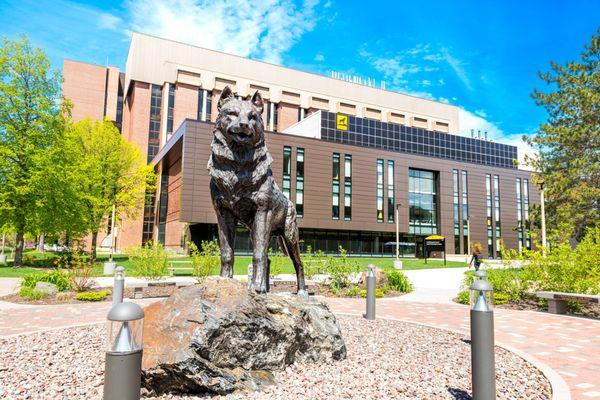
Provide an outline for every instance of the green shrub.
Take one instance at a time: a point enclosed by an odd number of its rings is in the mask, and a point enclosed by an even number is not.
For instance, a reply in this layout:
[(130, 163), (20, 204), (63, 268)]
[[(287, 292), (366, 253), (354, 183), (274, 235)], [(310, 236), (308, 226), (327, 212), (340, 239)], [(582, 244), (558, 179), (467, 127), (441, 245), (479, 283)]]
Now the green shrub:
[[(507, 295), (511, 301), (520, 300), (529, 291), (530, 283), (523, 268), (507, 268), (505, 269), (486, 269), (487, 280), (492, 286), (495, 293), (499, 293)], [(474, 272), (469, 270), (466, 274), (463, 284), (463, 289), (467, 290), (473, 282), (474, 278)]]
[(545, 257), (539, 251), (525, 251), (522, 257), (527, 264), (526, 270), (528, 279), (532, 282), (532, 290), (537, 291), (552, 291), (589, 294), (600, 294), (600, 227), (589, 229), (583, 240), (574, 248), (566, 241), (553, 245)]
[(283, 269), (285, 261), (285, 257), (283, 255), (280, 251), (273, 253), (273, 249), (269, 248), (268, 253), (268, 257), (270, 261), (269, 270), (269, 277), (273, 277), (282, 273), (283, 273)]
[[(385, 292), (384, 290), (380, 288), (376, 288), (375, 293), (375, 297), (377, 298), (381, 298), (385, 296)], [(360, 297), (365, 298), (367, 297), (367, 290), (363, 289), (361, 289), (359, 295), (360, 293)]]
[(461, 304), (469, 304), (470, 302), (470, 298), (469, 291), (467, 290), (462, 290), (464, 291), (460, 291), (457, 296), (456, 301)]
[(360, 290), (361, 289), (357, 286), (352, 286), (346, 290), (346, 296), (351, 297), (355, 297), (359, 294)]
[(509, 301), (510, 300), (508, 295), (501, 293), (494, 293), (493, 297), (494, 299), (494, 304), (496, 305), (500, 305), (508, 303)]
[(339, 290), (349, 286), (350, 284), (351, 274), (357, 272), (359, 268), (357, 261), (354, 260), (347, 257), (347, 251), (341, 246), (339, 246), (339, 257), (329, 257), (327, 261), (327, 266), (326, 268), (330, 278), (330, 285), (333, 290)]
[(190, 253), (194, 277), (200, 282), (201, 282), (212, 273), (218, 270), (220, 263), (220, 250), (217, 240), (211, 241), (202, 241), (200, 251), (194, 243), (188, 241), (188, 248), (190, 249)]
[(111, 291), (107, 290), (102, 290), (104, 291), (92, 291), (77, 293), (76, 295), (76, 299), (82, 301), (91, 301), (93, 302), (100, 301), (104, 300), (107, 296), (111, 294)]
[(309, 244), (306, 249), (306, 253), (302, 257), (302, 261), (304, 266), (306, 278), (310, 279), (322, 271), (319, 271), (326, 266), (327, 262), (324, 254), (322, 250), (318, 250), (313, 253), (312, 248)]
[(38, 281), (39, 282), (46, 282), (51, 283), (56, 285), (58, 291), (63, 291), (71, 289), (71, 284), (69, 275), (65, 272), (58, 269), (56, 269), (51, 271), (43, 273), (33, 273), (25, 275), (22, 280), (21, 286), (30, 288), (34, 289)]
[(168, 256), (167, 252), (160, 243), (148, 242), (142, 247), (131, 249), (129, 257), (138, 275), (149, 280), (157, 280), (165, 278), (169, 273), (167, 260)]
[(395, 270), (387, 274), (388, 284), (388, 289), (405, 293), (411, 292), (413, 289), (413, 287), (406, 276), (402, 272)]
[(50, 294), (49, 293), (34, 289), (35, 288), (24, 286), (20, 288), (19, 295), (19, 296), (25, 299), (30, 300), (39, 300), (44, 298), (48, 296)]
[(367, 291), (365, 289), (361, 289), (359, 293), (360, 295), (360, 297), (365, 298), (366, 298), (367, 294)]

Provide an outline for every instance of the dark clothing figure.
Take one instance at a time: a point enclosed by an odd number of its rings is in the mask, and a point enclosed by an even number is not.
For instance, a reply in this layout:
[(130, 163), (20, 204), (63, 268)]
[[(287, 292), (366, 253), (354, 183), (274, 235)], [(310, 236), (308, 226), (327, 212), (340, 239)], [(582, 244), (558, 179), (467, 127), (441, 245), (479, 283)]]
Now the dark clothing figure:
[(474, 253), (470, 262), (470, 264), (473, 264), (476, 271), (479, 271), (483, 258), (483, 255), (480, 253)]

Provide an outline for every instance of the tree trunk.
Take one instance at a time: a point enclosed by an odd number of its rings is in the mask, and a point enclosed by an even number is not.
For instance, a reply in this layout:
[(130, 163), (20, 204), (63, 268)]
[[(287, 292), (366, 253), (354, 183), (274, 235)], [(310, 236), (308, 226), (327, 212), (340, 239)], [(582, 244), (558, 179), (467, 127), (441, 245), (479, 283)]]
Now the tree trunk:
[(42, 231), (39, 237), (39, 241), (36, 250), (39, 252), (44, 252), (45, 238), (45, 232)]
[(16, 239), (15, 254), (14, 260), (13, 267), (22, 267), (23, 265), (23, 260), (24, 238), (24, 232), (22, 231), (18, 231), (16, 235)]
[(97, 254), (97, 250), (96, 252), (97, 246), (97, 242), (98, 232), (92, 232), (91, 251), (90, 258), (90, 262), (92, 265), (95, 261)]

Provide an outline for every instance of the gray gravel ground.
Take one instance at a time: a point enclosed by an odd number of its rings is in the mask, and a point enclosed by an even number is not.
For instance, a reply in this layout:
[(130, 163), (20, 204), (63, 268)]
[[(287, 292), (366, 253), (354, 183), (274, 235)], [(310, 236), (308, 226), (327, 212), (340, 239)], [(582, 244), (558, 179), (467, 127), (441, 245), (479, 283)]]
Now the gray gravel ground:
[[(439, 330), (400, 322), (380, 320), (368, 321), (354, 317), (339, 317), (348, 349), (348, 357), (345, 361), (329, 365), (299, 364), (276, 374), (278, 384), (258, 393), (240, 393), (222, 397), (214, 396), (215, 400), (254, 399), (258, 400), (287, 399), (424, 399), (470, 399), (470, 347), (465, 337)], [(0, 340), (0, 399), (101, 399), (103, 376), (104, 326), (92, 326), (81, 328), (73, 328)], [(551, 399), (550, 383), (537, 369), (510, 352), (496, 348), (498, 399)], [(168, 395), (155, 400), (205, 398)]]

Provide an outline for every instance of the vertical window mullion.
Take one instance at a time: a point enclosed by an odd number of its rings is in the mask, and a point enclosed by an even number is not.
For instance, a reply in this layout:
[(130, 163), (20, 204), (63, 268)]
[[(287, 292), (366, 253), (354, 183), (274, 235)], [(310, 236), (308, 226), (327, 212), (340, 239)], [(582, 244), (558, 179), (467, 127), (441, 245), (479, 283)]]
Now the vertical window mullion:
[(284, 146), (283, 151), (283, 176), (282, 189), (283, 193), (286, 197), (286, 198), (290, 199), (291, 179), (291, 155), (292, 151), (290, 146)]
[(395, 174), (394, 173), (394, 160), (388, 160), (388, 194), (387, 192), (388, 200), (388, 222), (392, 224), (395, 220), (395, 199), (394, 178)]
[(333, 153), (332, 166), (332, 219), (337, 220), (339, 219), (339, 194), (340, 160), (340, 153)]
[(384, 218), (384, 213), (383, 209), (384, 205), (384, 159), (377, 159), (377, 169), (376, 192), (376, 216), (377, 222), (383, 222)]
[(352, 216), (352, 156), (347, 154), (346, 153), (344, 160), (344, 220), (351, 220)]
[(304, 180), (305, 152), (303, 148), (297, 148), (296, 165), (296, 208), (297, 216), (301, 218), (304, 216), (304, 188), (305, 182)]

